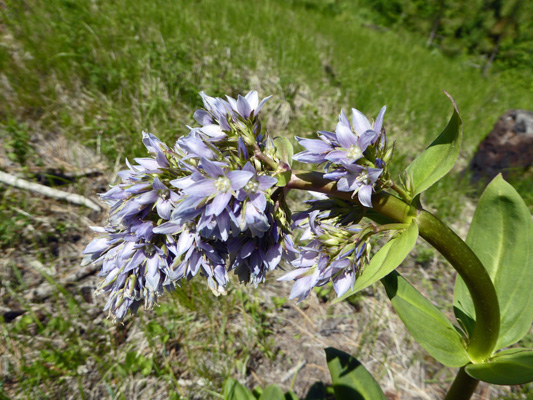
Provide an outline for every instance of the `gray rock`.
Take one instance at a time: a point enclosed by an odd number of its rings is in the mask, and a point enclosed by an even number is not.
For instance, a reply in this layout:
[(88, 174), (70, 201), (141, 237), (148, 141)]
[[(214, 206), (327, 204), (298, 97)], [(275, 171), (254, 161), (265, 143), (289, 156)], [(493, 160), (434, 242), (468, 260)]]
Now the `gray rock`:
[(493, 129), (489, 134), (481, 143), (470, 164), (470, 168), (473, 172), (472, 180), (477, 181), (481, 179), (491, 179), (501, 172), (506, 179), (511, 175), (523, 172), (533, 164), (533, 112), (524, 110), (509, 110), (498, 120)]

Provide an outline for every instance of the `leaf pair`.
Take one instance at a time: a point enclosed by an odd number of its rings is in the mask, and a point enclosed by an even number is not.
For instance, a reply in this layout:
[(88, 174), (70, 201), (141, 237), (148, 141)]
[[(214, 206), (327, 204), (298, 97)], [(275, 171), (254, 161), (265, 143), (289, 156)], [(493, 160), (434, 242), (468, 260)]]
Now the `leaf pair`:
[[(467, 237), (466, 242), (484, 265), (496, 289), (500, 311), (500, 331), (495, 351), (510, 346), (521, 340), (529, 331), (533, 322), (533, 296), (531, 292), (533, 285), (533, 221), (527, 206), (514, 188), (499, 175), (486, 188), (477, 206)], [(475, 378), (492, 383), (503, 384), (525, 383), (533, 380), (533, 352), (522, 349), (512, 349), (495, 354), (485, 363), (466, 366), (466, 372)], [(456, 281), (454, 300), (454, 309), (457, 319), (461, 321), (470, 334), (474, 330), (475, 324), (475, 313), (472, 300), (462, 279), (458, 277)]]

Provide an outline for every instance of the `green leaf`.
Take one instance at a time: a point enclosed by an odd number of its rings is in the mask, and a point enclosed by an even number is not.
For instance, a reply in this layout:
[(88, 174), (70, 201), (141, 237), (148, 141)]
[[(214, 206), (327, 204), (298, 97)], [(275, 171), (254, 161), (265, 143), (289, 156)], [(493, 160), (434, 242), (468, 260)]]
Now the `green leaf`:
[(304, 400), (326, 400), (326, 389), (323, 382), (315, 382), (309, 389)]
[(289, 139), (279, 136), (274, 138), (274, 145), (276, 150), (276, 154), (280, 160), (285, 162), (290, 166), (292, 166), (292, 159), (294, 152), (292, 144)]
[(486, 362), (478, 364), (470, 364), (465, 367), (465, 371), (472, 377), (488, 383), (503, 385), (513, 385), (529, 383), (533, 381), (533, 350), (529, 349), (510, 349), (496, 354)]
[(451, 101), (454, 108), (453, 114), (446, 127), (433, 143), (418, 156), (406, 170), (408, 176), (413, 198), (426, 190), (443, 177), (452, 169), (458, 157), (462, 139), (462, 121), (453, 98), (445, 92)]
[(285, 395), (284, 399), (287, 400), (299, 400), (299, 399), (295, 393), (291, 391), (289, 391), (285, 393)]
[(265, 388), (259, 399), (260, 400), (285, 400), (285, 396), (283, 392), (280, 387), (274, 384), (271, 384)]
[(277, 181), (276, 186), (281, 187), (283, 187), (287, 185), (287, 184), (290, 180), (292, 175), (292, 171), (291, 170), (287, 170), (280, 173), (277, 173), (273, 176), (278, 179), (278, 183)]
[(462, 367), (470, 361), (461, 336), (457, 330), (443, 313), (439, 310), (405, 279), (398, 272), (394, 271), (381, 281), (385, 287), (388, 296), (402, 321), (414, 338), (430, 355), (443, 364), (450, 367)]
[(328, 367), (331, 375), (333, 388), (335, 393), (336, 400), (387, 400), (378, 383), (357, 359), (337, 349), (329, 347), (325, 349)]
[[(499, 175), (487, 186), (479, 201), (467, 236), (466, 242), (478, 257), (487, 270), (495, 286), (499, 302), (501, 318), (500, 334), (495, 350), (507, 347), (517, 342), (527, 334), (533, 322), (533, 298), (531, 291), (533, 284), (533, 222), (527, 206), (514, 188)], [(463, 320), (468, 329), (473, 329), (473, 324), (467, 321), (475, 321), (475, 313), (473, 304), (468, 291), (462, 279), (458, 276), (455, 287), (454, 303), (457, 318)]]
[(372, 258), (369, 264), (364, 267), (362, 273), (355, 281), (354, 288), (332, 302), (336, 303), (373, 284), (381, 279), (399, 266), (407, 256), (415, 245), (418, 235), (418, 226), (413, 219), (409, 227), (386, 243)]
[(246, 388), (237, 381), (231, 378), (228, 378), (225, 384), (224, 389), (224, 400), (256, 400), (251, 391)]

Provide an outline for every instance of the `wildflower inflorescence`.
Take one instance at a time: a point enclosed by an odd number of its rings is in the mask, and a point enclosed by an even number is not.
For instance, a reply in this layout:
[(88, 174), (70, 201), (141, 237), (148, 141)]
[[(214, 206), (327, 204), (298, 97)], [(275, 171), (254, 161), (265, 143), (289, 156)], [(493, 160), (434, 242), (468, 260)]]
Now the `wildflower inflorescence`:
[(310, 239), (309, 243), (296, 249), (291, 235), (290, 212), (286, 203), (286, 179), (279, 179), (288, 169), (287, 163), (278, 156), (273, 140), (264, 133), (258, 115), (268, 98), (259, 101), (258, 93), (252, 90), (246, 96), (215, 98), (200, 93), (205, 107), (193, 114), (199, 127), (189, 127), (189, 134), (178, 139), (173, 148), (169, 147), (152, 134), (143, 133), (143, 143), (151, 156), (127, 162), (128, 169), (119, 173), (121, 182), (102, 195), (101, 199), (110, 205), (110, 215), (106, 226), (93, 228), (99, 235), (84, 250), (84, 263), (101, 263), (103, 281), (97, 291), (109, 295), (105, 309), (117, 320), (123, 319), (129, 310), (134, 312), (143, 301), (148, 309), (153, 307), (159, 296), (176, 288), (184, 278), (188, 280), (199, 274), (205, 277), (210, 288), (215, 294), (225, 293), (228, 281), (228, 272), (234, 272), (241, 281), (256, 285), (264, 281), (267, 273), (277, 268), (283, 258), (298, 268), (280, 279), (296, 279), (290, 298), (304, 299), (313, 287), (332, 281), (336, 292), (341, 295), (353, 286), (357, 275), (369, 256), (368, 236), (361, 233), (361, 226), (357, 225), (362, 216), (363, 206), (371, 207), (371, 194), (382, 183), (390, 153), (385, 136), (381, 130), (384, 107), (372, 127), (362, 114), (354, 109), (352, 126), (342, 112), (335, 132), (319, 132), (321, 140), (297, 139), (306, 150), (294, 156), (294, 160), (324, 165), (326, 178), (336, 180), (338, 190), (351, 192), (358, 197), (362, 206), (354, 207), (337, 199), (323, 199), (310, 203), (310, 209), (296, 216), (292, 228), (305, 230), (301, 240)]

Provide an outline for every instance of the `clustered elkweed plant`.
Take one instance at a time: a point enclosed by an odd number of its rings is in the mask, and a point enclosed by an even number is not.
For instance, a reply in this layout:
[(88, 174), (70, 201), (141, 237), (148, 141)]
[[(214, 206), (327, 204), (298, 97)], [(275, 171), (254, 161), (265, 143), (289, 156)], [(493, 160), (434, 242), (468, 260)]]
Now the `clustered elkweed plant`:
[[(384, 106), (372, 124), (360, 111), (352, 108), (351, 119), (342, 110), (334, 132), (318, 131), (318, 139), (296, 138), (305, 150), (294, 155), (289, 139), (271, 136), (263, 130), (258, 114), (268, 98), (259, 101), (258, 92), (252, 91), (245, 96), (214, 98), (201, 93), (205, 108), (195, 112), (196, 127), (170, 147), (151, 134), (143, 132), (143, 142), (151, 157), (137, 159), (119, 174), (122, 181), (100, 197), (111, 206), (107, 225), (93, 229), (100, 234), (86, 247), (84, 263), (101, 263), (103, 280), (97, 291), (109, 296), (105, 308), (118, 322), (142, 303), (150, 309), (165, 292), (176, 290), (182, 280), (202, 275), (215, 295), (226, 293), (229, 272), (237, 275), (240, 281), (257, 285), (265, 280), (267, 273), (281, 266), (283, 260), (294, 267), (279, 279), (295, 281), (289, 297), (302, 302), (314, 288), (331, 282), (339, 301), (380, 280), (397, 312), (415, 339), (437, 360), (447, 366), (461, 368), (445, 399), (470, 399), (480, 379), (493, 384), (519, 384), (533, 381), (533, 350), (517, 348), (499, 351), (518, 342), (527, 334), (533, 321), (533, 297), (528, 294), (533, 283), (533, 224), (527, 206), (513, 188), (499, 176), (486, 189), (479, 202), (465, 243), (421, 204), (419, 195), (448, 173), (458, 157), (462, 137), (461, 122), (456, 106), (448, 125), (436, 140), (407, 168), (399, 184), (391, 179), (388, 167), (394, 153), (383, 128)], [(454, 303), (457, 326), (395, 271), (414, 246), (419, 234), (442, 254), (458, 272)], [(386, 399), (378, 384), (355, 359), (335, 349), (325, 349), (336, 398)], [(286, 200), (289, 190), (309, 190), (316, 198), (307, 203), (307, 209), (292, 216)], [(230, 378), (223, 393), (226, 399), (255, 399), (252, 393)], [(270, 385), (259, 398), (282, 399), (286, 397), (276, 385)], [(316, 165), (322, 172), (293, 170), (292, 161)], [(377, 252), (371, 250), (376, 234), (389, 239)], [(298, 242), (292, 239), (298, 229)]]

